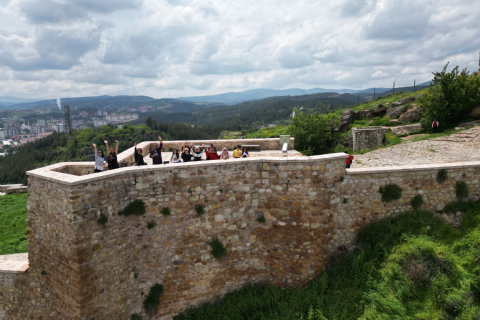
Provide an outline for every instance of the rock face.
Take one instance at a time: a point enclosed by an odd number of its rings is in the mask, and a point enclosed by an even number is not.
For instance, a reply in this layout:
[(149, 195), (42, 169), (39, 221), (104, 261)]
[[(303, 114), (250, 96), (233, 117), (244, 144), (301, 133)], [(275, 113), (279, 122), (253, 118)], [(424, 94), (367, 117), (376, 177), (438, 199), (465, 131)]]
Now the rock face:
[(413, 121), (417, 121), (423, 118), (422, 112), (423, 108), (419, 108), (415, 105), (411, 105), (413, 106), (406, 112), (399, 117), (400, 121), (405, 122)]
[(368, 127), (364, 128), (352, 128), (353, 142), (353, 148), (354, 152), (358, 152), (362, 150), (371, 150), (383, 145), (386, 132), (389, 130), (385, 127)]
[(410, 133), (418, 130), (421, 129), (421, 124), (418, 123), (416, 124), (402, 126), (392, 127), (391, 130), (392, 134), (397, 135), (395, 136), (406, 134), (410, 134)]
[(476, 118), (480, 118), (480, 105), (476, 107), (475, 107), (470, 114), (470, 116)]
[(373, 111), (374, 115), (376, 116), (380, 116), (385, 114), (387, 110), (388, 109), (384, 106), (380, 104), (380, 105), (377, 106)]
[(389, 119), (391, 119), (402, 114), (402, 106), (397, 106), (399, 107), (389, 107), (391, 108), (387, 109), (386, 114)]
[(339, 129), (341, 132), (345, 132), (347, 131), (349, 126), (356, 118), (356, 112), (352, 110), (345, 110), (340, 117), (341, 124)]
[(356, 111), (356, 119), (365, 119), (367, 116), (368, 110), (358, 110), (360, 111)]
[(414, 102), (416, 99), (416, 97), (409, 97), (402, 99), (398, 101), (394, 102), (390, 105), (390, 108), (395, 107), (406, 105), (406, 104)]
[(397, 119), (393, 119), (388, 121), (390, 122), (388, 123), (395, 124), (399, 124), (399, 120)]

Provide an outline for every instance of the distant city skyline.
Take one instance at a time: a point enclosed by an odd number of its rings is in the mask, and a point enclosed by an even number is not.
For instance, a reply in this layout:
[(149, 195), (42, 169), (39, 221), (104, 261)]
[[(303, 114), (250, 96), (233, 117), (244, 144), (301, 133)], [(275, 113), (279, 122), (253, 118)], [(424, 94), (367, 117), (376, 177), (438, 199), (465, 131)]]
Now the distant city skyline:
[(473, 72), (477, 71), (480, 46), (480, 7), (476, 1), (403, 1), (383, 0), (293, 1), (169, 0), (0, 0), (0, 96), (45, 99), (105, 95), (144, 95), (156, 98), (165, 98), (210, 95), (261, 88), (274, 89), (301, 88), (363, 89), (373, 87), (389, 87), (394, 80), (399, 87), (428, 81), (432, 71), (440, 71), (447, 62)]

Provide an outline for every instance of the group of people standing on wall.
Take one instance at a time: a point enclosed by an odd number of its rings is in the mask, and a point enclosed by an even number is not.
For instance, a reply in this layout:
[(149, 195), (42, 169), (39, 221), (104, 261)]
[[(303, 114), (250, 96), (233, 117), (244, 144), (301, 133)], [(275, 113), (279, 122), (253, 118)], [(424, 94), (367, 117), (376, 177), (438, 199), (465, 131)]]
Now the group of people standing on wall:
[[(206, 148), (204, 144), (200, 146), (195, 146), (187, 141), (181, 145), (180, 150), (175, 147), (168, 161), (163, 162), (162, 155), (163, 142), (162, 138), (158, 135), (159, 143), (154, 143), (149, 155), (152, 160), (153, 165), (172, 163), (177, 163), (195, 161), (201, 161), (204, 155), (206, 160), (227, 160), (231, 158), (229, 151), (226, 147), (223, 148), (221, 153), (219, 154), (213, 144)], [(116, 145), (115, 150), (112, 146), (109, 150), (108, 141), (104, 140), (106, 146), (110, 153), (109, 153), (108, 157), (105, 157), (102, 150), (97, 150), (96, 144), (92, 144), (95, 150), (95, 163), (94, 172), (102, 172), (104, 163), (108, 163), (108, 170), (119, 168), (117, 157), (118, 151), (118, 141), (115, 139)], [(134, 157), (135, 162), (134, 165), (137, 166), (146, 165), (143, 156), (143, 151), (135, 142)], [(235, 158), (245, 158), (250, 156), (246, 147), (242, 148), (239, 144), (234, 151), (232, 157)]]

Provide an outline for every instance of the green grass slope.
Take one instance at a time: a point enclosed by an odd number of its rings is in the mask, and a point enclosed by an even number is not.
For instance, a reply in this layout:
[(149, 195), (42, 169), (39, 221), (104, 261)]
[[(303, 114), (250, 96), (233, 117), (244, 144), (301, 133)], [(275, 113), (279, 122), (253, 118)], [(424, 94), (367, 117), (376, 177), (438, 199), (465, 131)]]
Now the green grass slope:
[(430, 212), (422, 211), (407, 213), (371, 224), (359, 232), (356, 241), (361, 250), (342, 254), (332, 260), (327, 270), (303, 289), (285, 289), (274, 286), (248, 285), (242, 289), (228, 294), (219, 303), (208, 303), (175, 316), (174, 320), (212, 320), (217, 319), (230, 320), (250, 319), (254, 320), (279, 319), (327, 319), (331, 320), (352, 319), (480, 319), (480, 203), (459, 203), (446, 208), (451, 212), (461, 211), (465, 213), (461, 228), (455, 229)]
[(0, 255), (20, 253), (27, 252), (27, 232), (26, 219), (28, 194), (13, 194), (9, 195), (0, 196)]

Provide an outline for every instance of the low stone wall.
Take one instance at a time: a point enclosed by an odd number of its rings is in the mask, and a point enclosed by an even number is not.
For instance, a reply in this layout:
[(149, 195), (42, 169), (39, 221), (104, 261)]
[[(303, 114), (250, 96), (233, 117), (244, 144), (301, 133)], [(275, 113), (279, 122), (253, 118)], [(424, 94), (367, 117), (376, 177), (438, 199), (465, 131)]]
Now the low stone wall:
[[(323, 156), (274, 158), (249, 158), (231, 162), (211, 161), (184, 163), (173, 166), (130, 167), (86, 176), (78, 176), (52, 171), (66, 165), (59, 164), (30, 171), (27, 226), (29, 231), (29, 279), (24, 283), (39, 289), (10, 291), (0, 299), (0, 311), (7, 298), (24, 307), (10, 307), (6, 312), (6, 319), (27, 319), (41, 315), (46, 319), (56, 318), (61, 319), (128, 319), (132, 313), (142, 313), (142, 302), (150, 287), (156, 283), (162, 283), (165, 290), (155, 319), (168, 319), (188, 307), (217, 299), (247, 283), (264, 281), (286, 287), (301, 287), (321, 273), (330, 257), (338, 252), (337, 248), (350, 245), (359, 229), (376, 220), (410, 210), (410, 201), (417, 193), (423, 196), (425, 209), (432, 210), (455, 199), (455, 183), (461, 180), (467, 182), (471, 195), (479, 195), (480, 162), (403, 167), (344, 169), (346, 154), (332, 154)], [(403, 190), (402, 199), (389, 203), (382, 203), (378, 188), (389, 183), (397, 183)], [(146, 214), (139, 216), (118, 216), (118, 212), (136, 198), (146, 203)], [(227, 247), (227, 255), (220, 259), (212, 258), (208, 242), (216, 237)], [(443, 183), (436, 182), (437, 171), (445, 168), (449, 178)], [(199, 218), (194, 208), (198, 204), (204, 205), (206, 213)], [(108, 223), (103, 227), (96, 221), (101, 214), (108, 216)], [(160, 212), (165, 206), (171, 209), (171, 215), (165, 218)], [(266, 224), (257, 223), (256, 218), (263, 215), (266, 219)], [(145, 224), (153, 220), (157, 226), (149, 230)], [(37, 301), (43, 301), (40, 308)]]
[(389, 128), (383, 127), (367, 127), (363, 128), (352, 128), (353, 142), (353, 151), (358, 152), (362, 150), (369, 150), (374, 149), (384, 144), (385, 135)]

